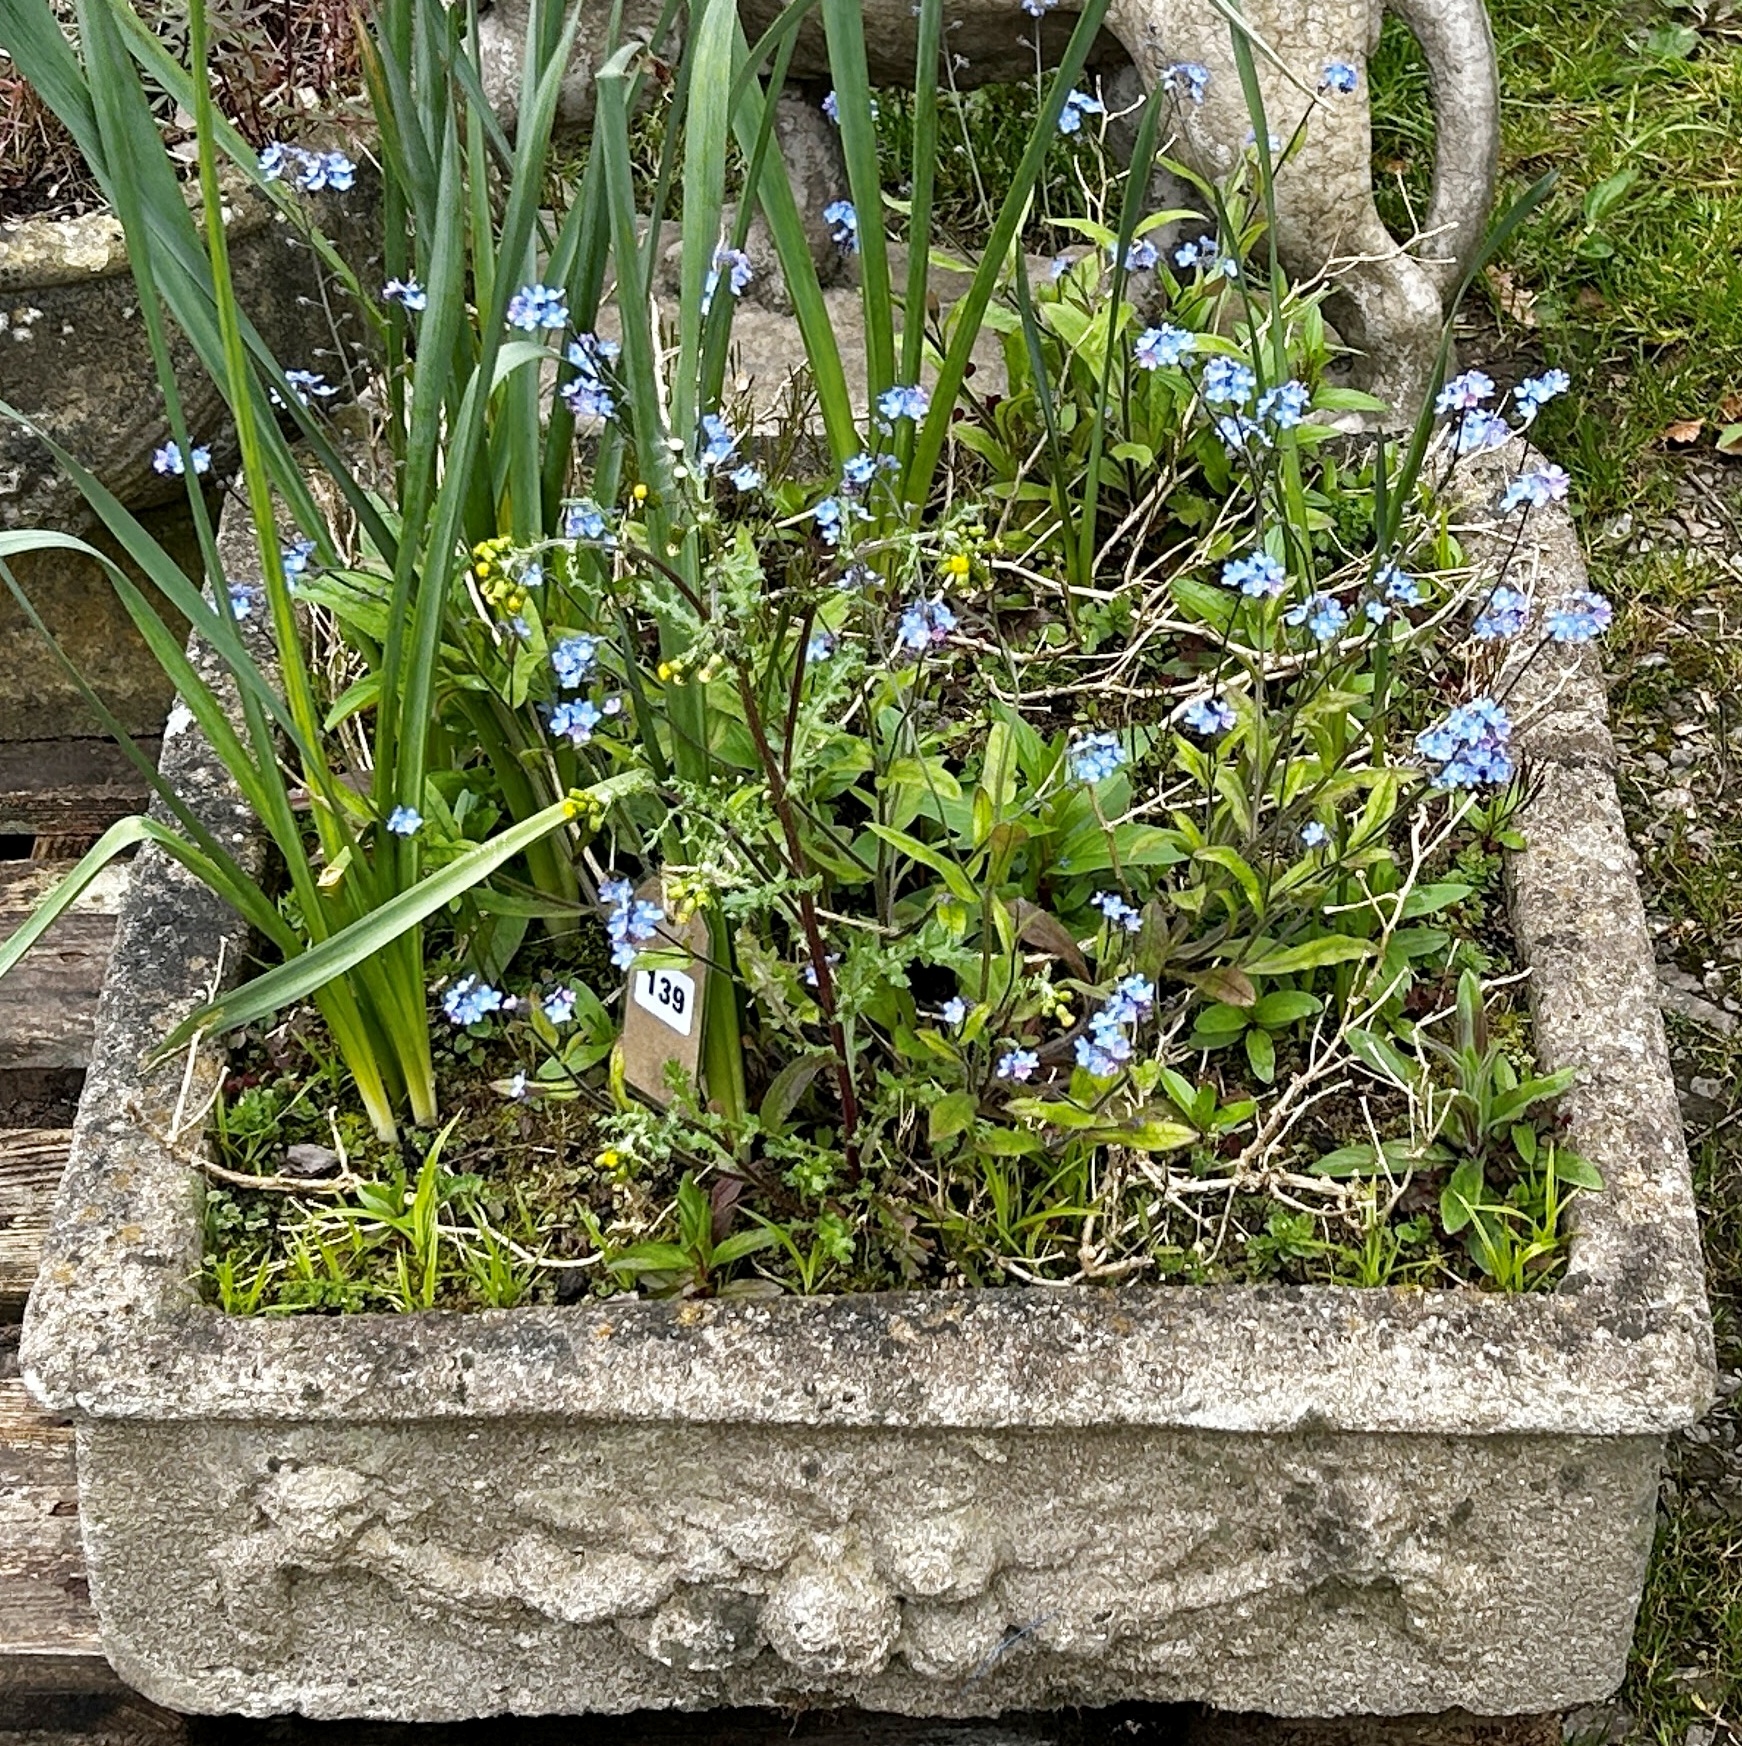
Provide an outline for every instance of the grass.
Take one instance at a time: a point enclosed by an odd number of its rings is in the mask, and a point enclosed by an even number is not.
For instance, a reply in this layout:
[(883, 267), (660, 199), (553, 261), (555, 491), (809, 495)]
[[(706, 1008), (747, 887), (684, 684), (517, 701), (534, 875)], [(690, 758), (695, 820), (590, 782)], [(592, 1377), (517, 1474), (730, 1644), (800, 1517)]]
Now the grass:
[[(1545, 211), (1517, 237), (1475, 316), (1472, 352), (1567, 368), (1575, 390), (1543, 420), (1541, 444), (1572, 473), (1594, 580), (1622, 609), (1610, 648), (1622, 787), (1663, 959), (1704, 980), (1715, 1000), (1742, 988), (1742, 769), (1731, 769), (1735, 700), (1742, 688), (1742, 510), (1742, 465), (1714, 449), (1724, 428), (1742, 421), (1742, 14), (1727, 0), (1705, 8), (1500, 0), (1492, 6), (1504, 88), (1503, 198), (1552, 167), (1562, 178)], [(1708, 1423), (1709, 1442), (1678, 1442), (1664, 1490), (1657, 1541), (1616, 1734), (1676, 1746), (1733, 1746), (1742, 1740), (1742, 1476), (1734, 1446), (1738, 1395)], [(1742, 1371), (1742, 1038), (1671, 1018), (1678, 1075), (1707, 1093), (1689, 1127), (1722, 1369)], [(1406, 46), (1391, 36), (1378, 69), (1389, 89), (1374, 142), (1382, 176), (1420, 198), (1432, 137), (1421, 125), (1422, 68)], [(1661, 804), (1679, 784), (1688, 804)]]

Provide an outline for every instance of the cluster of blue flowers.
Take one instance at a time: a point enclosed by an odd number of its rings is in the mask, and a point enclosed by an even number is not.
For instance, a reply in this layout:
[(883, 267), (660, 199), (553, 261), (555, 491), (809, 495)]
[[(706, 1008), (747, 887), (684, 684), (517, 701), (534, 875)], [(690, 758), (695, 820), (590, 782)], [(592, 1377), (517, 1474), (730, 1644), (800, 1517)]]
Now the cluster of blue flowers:
[(590, 635), (578, 634), (563, 637), (550, 650), (549, 659), (558, 684), (564, 690), (578, 690), (595, 675), (598, 664), (598, 639)]
[(870, 513), (853, 500), (852, 494), (848, 492), (840, 495), (832, 495), (821, 500), (810, 513), (817, 526), (819, 535), (827, 545), (836, 546), (854, 521), (870, 521)]
[(404, 805), (398, 805), (391, 812), (386, 821), (386, 829), (393, 834), (407, 838), (415, 835), (423, 823), (423, 817), (417, 809)]
[(917, 421), (925, 417), (929, 409), (930, 399), (928, 390), (918, 384), (893, 386), (880, 394), (877, 403), (879, 413), (883, 419), (892, 423), (902, 419)]
[(456, 1025), (467, 1026), (480, 1022), (491, 1013), (502, 1010), (506, 1003), (503, 993), (474, 974), (468, 974), (457, 979), (443, 994), (441, 1003), (444, 1014)]
[[(819, 106), (826, 117), (838, 127), (840, 122), (838, 95), (832, 88), (821, 101)], [(879, 106), (874, 96), (870, 103), (870, 112), (872, 119), (876, 120), (879, 114)], [(1055, 3), (1055, 0), (1048, 0), (1048, 4)]]
[(753, 267), (748, 255), (739, 249), (721, 244), (716, 250), (704, 283), (702, 307), (704, 315), (708, 311), (723, 274), (726, 275), (729, 291), (734, 298), (742, 296), (754, 277)]
[(1175, 264), (1184, 270), (1198, 269), (1206, 273), (1214, 272), (1231, 279), (1238, 276), (1239, 262), (1233, 255), (1223, 256), (1215, 239), (1204, 233), (1195, 242), (1183, 244), (1174, 250)]
[[(443, 993), (441, 1005), (445, 1014), (455, 1025), (468, 1026), (479, 1022), (492, 1013), (513, 1014), (527, 1004), (522, 998), (505, 994), (473, 973), (459, 978)], [(538, 997), (539, 1010), (554, 1026), (572, 1023), (578, 999), (576, 989), (559, 985)], [(509, 1088), (509, 1095), (519, 1097), (525, 1093), (525, 1076), (518, 1073)]]
[[(1160, 259), (1159, 247), (1149, 237), (1134, 239), (1127, 247), (1123, 260), (1124, 270), (1129, 273), (1150, 272), (1158, 266)], [(1119, 259), (1116, 243), (1108, 247), (1109, 259), (1117, 263)]]
[(1090, 1019), (1088, 1036), (1078, 1038), (1075, 1045), (1076, 1064), (1097, 1077), (1112, 1077), (1131, 1059), (1134, 1051), (1127, 1027), (1134, 1027), (1154, 1011), (1155, 988), (1148, 978), (1133, 973), (1121, 979), (1111, 997)]
[(548, 718), (549, 728), (553, 735), (565, 738), (576, 748), (589, 743), (598, 727), (610, 713), (616, 713), (612, 706), (618, 701), (610, 698), (603, 706), (589, 698), (563, 699), (551, 707)]
[(1001, 1080), (1027, 1082), (1039, 1066), (1038, 1053), (1029, 1049), (1015, 1048), (1006, 1051), (995, 1064), (995, 1076)]
[(1474, 410), (1494, 393), (1494, 383), (1487, 374), (1479, 370), (1469, 370), (1448, 380), (1440, 389), (1435, 402), (1435, 414), (1443, 416), (1454, 411)]
[(1191, 700), (1180, 710), (1181, 718), (1192, 731), (1207, 737), (1213, 737), (1234, 727), (1237, 719), (1235, 711), (1221, 696), (1214, 695)]
[(1092, 95), (1075, 88), (1067, 94), (1059, 117), (1058, 128), (1061, 133), (1070, 135), (1079, 132), (1084, 115), (1105, 115), (1105, 108), (1102, 102)]
[(1196, 345), (1196, 334), (1165, 323), (1160, 326), (1145, 329), (1135, 342), (1134, 361), (1141, 368), (1147, 370), (1179, 366)]
[(250, 617), (258, 598), (257, 590), (253, 584), (246, 582), (230, 582), (227, 589), (228, 600), (232, 617), (239, 622), (244, 621)]
[(565, 358), (577, 373), (558, 392), (576, 419), (610, 419), (616, 412), (615, 391), (607, 375), (610, 366), (620, 354), (620, 344), (591, 333), (580, 333), (565, 348)]
[(1381, 566), (1375, 577), (1375, 582), (1385, 600), (1394, 604), (1408, 606), (1418, 605), (1425, 597), (1425, 590), (1417, 579), (1404, 571), (1394, 562), (1390, 561)]
[(562, 289), (533, 282), (522, 287), (513, 294), (507, 306), (506, 316), (507, 324), (522, 331), (559, 330), (567, 325), (569, 313)]
[[(294, 398), (303, 406), (308, 406), (312, 397), (324, 399), (334, 397), (340, 391), (328, 383), (322, 374), (306, 370), (297, 369), (286, 371), (286, 381)], [(274, 405), (285, 404), (273, 388), (268, 394)]]
[(1320, 80), (1320, 88), (1342, 94), (1351, 94), (1358, 89), (1359, 76), (1357, 69), (1349, 63), (1333, 60), (1325, 65)]
[(261, 151), (258, 164), (262, 179), (269, 182), (281, 179), (288, 172), (297, 188), (307, 192), (316, 192), (328, 189), (347, 191), (353, 186), (356, 165), (341, 151), (316, 152), (281, 142), (270, 142)]
[(390, 278), (383, 287), (381, 294), (383, 300), (400, 303), (408, 312), (422, 312), (427, 306), (427, 293), (416, 278), (404, 280)]
[(1183, 97), (1198, 105), (1204, 101), (1211, 75), (1207, 68), (1198, 63), (1182, 62), (1173, 64), (1164, 70), (1159, 81), (1163, 92), (1176, 97)]
[(856, 496), (868, 490), (879, 474), (891, 473), (899, 469), (899, 461), (892, 454), (875, 454), (870, 451), (861, 451), (847, 459), (842, 468), (840, 491), (850, 496)]
[(1291, 626), (1305, 626), (1319, 643), (1331, 642), (1343, 633), (1349, 622), (1349, 612), (1335, 596), (1322, 592), (1316, 592), (1284, 613), (1284, 622)]
[[(1446, 381), (1435, 399), (1435, 413), (1441, 416), (1461, 414), (1455, 436), (1456, 454), (1466, 456), (1486, 452), (1504, 445), (1515, 433), (1504, 418), (1484, 405), (1495, 394), (1495, 383), (1485, 372), (1471, 369)], [(1544, 404), (1570, 388), (1570, 378), (1564, 370), (1553, 369), (1519, 382), (1512, 392), (1512, 402), (1520, 417), (1520, 429), (1530, 426)]]
[(957, 625), (956, 614), (942, 598), (929, 599), (923, 598), (906, 605), (899, 618), (896, 633), (897, 646), (918, 653), (923, 653), (930, 647), (944, 642)]
[(638, 952), (654, 942), (665, 916), (661, 906), (650, 901), (636, 899), (629, 880), (616, 880), (600, 885), (600, 898), (611, 907), (606, 917), (606, 931), (612, 945), (611, 962), (618, 968), (631, 968)]
[(292, 539), (281, 551), (281, 570), (286, 582), (294, 591), (295, 579), (305, 574), (318, 546), (314, 540), (299, 536)]
[(1527, 624), (1530, 611), (1530, 597), (1517, 589), (1500, 584), (1493, 589), (1473, 623), (1473, 635), (1479, 640), (1503, 640), (1519, 636)]
[(858, 224), (856, 209), (849, 200), (836, 200), (826, 205), (822, 217), (832, 228), (832, 239), (839, 247), (848, 252), (857, 253), (859, 249)]
[(1569, 390), (1571, 383), (1570, 377), (1566, 371), (1558, 368), (1549, 370), (1540, 376), (1522, 381), (1514, 388), (1512, 398), (1514, 407), (1520, 415), (1524, 425), (1529, 426), (1545, 402)]
[(1520, 476), (1509, 484), (1501, 500), (1500, 509), (1504, 513), (1520, 506), (1543, 508), (1552, 503), (1564, 501), (1568, 495), (1571, 481), (1569, 475), (1557, 465), (1551, 463), (1540, 469)]
[(1129, 933), (1139, 932), (1142, 925), (1141, 912), (1129, 903), (1119, 893), (1099, 891), (1091, 899), (1091, 907), (1098, 909), (1111, 926), (1120, 928)]
[(1257, 549), (1243, 557), (1228, 560), (1224, 565), (1220, 578), (1223, 585), (1236, 589), (1249, 598), (1277, 598), (1287, 588), (1287, 577), (1283, 564), (1266, 550)]
[(1129, 754), (1112, 732), (1095, 732), (1080, 736), (1071, 741), (1067, 750), (1067, 761), (1072, 778), (1081, 783), (1094, 784), (1112, 775), (1127, 762)]
[(1608, 630), (1613, 618), (1611, 604), (1602, 596), (1590, 590), (1580, 590), (1569, 595), (1559, 602), (1545, 615), (1544, 624), (1552, 640), (1561, 644), (1582, 644), (1593, 640)]
[(1248, 401), (1256, 390), (1256, 377), (1251, 367), (1241, 360), (1218, 354), (1208, 359), (1203, 368), (1200, 391), (1205, 403), (1213, 405), (1238, 404)]
[(1432, 767), (1432, 786), (1441, 789), (1460, 789), (1503, 785), (1511, 780), (1514, 768), (1508, 745), (1512, 727), (1505, 708), (1492, 698), (1481, 697), (1455, 707), (1442, 722), (1422, 731), (1415, 740), (1415, 751)]
[(181, 449), (172, 441), (157, 449), (153, 454), (152, 467), (156, 473), (166, 476), (185, 476), (187, 464), (191, 464), (195, 475), (202, 475), (210, 471), (211, 461), (210, 449), (204, 445), (192, 445), (185, 460)]
[(737, 447), (737, 439), (721, 414), (708, 413), (701, 416), (697, 460), (698, 467), (704, 473), (716, 470), (728, 461)]
[(1258, 399), (1256, 410), (1257, 418), (1278, 430), (1295, 428), (1302, 423), (1309, 404), (1310, 397), (1305, 385), (1295, 380), (1289, 380), (1267, 389)]
[(615, 544), (615, 538), (610, 532), (604, 513), (596, 503), (589, 499), (568, 505), (565, 511), (563, 526), (564, 538), (575, 541), (585, 541), (609, 547)]

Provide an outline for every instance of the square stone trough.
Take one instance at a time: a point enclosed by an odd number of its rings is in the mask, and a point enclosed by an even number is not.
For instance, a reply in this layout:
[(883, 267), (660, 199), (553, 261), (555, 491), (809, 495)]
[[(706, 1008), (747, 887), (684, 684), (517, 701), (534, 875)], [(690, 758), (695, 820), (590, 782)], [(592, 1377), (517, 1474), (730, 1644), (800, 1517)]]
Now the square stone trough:
[[(71, 1162), (24, 1336), (25, 1376), (40, 1401), (76, 1419), (82, 1528), (104, 1649), (125, 1681), (174, 1710), (436, 1720), (504, 1713), (837, 1702), (937, 1717), (1148, 1698), (1292, 1715), (1543, 1712), (1606, 1696), (1621, 1680), (1649, 1549), (1663, 1442), (1709, 1404), (1714, 1364), (1688, 1164), (1656, 1002), (1653, 959), (1616, 792), (1599, 665), (1592, 652), (1547, 651), (1530, 664), (1510, 698), (1534, 786), (1510, 882), (1544, 1067), (1579, 1066), (1568, 1139), (1603, 1172), (1605, 1192), (1578, 1198), (1571, 1262), (1557, 1290), (1515, 1298), (1471, 1290), (1157, 1287), (1026, 1289), (764, 1301), (619, 1301), (474, 1314), (231, 1319), (198, 1300), (201, 1175), (170, 1137), (178, 1098), (198, 1109), (217, 1059), (145, 1070), (141, 1058), (247, 945), (230, 913), (153, 850), (140, 856), (121, 926)], [(1585, 583), (1572, 525), (1559, 510), (1532, 513), (1512, 573), (1542, 599)], [(250, 826), (196, 734), (170, 736), (165, 767), (212, 821), (242, 839)]]

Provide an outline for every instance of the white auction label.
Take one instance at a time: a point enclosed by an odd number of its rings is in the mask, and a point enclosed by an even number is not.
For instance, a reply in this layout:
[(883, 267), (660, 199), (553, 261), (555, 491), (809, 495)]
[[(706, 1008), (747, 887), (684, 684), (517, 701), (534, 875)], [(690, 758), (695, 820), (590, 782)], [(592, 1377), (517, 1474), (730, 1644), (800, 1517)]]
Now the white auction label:
[(680, 1035), (688, 1037), (691, 1033), (697, 1002), (696, 982), (683, 971), (664, 969), (636, 970), (633, 980), (633, 998), (636, 1005), (644, 1009)]

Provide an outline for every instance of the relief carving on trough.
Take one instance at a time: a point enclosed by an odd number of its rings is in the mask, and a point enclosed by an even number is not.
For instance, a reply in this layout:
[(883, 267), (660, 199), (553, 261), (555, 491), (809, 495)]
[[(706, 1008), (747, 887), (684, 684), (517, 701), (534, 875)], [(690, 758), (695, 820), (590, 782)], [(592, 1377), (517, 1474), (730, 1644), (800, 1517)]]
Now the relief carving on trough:
[(851, 1463), (771, 1458), (766, 1467), (675, 1462), (625, 1485), (626, 1462), (571, 1483), (527, 1486), (504, 1498), (481, 1484), (470, 1506), (435, 1485), (342, 1465), (286, 1461), (257, 1476), (237, 1505), (246, 1527), (213, 1545), (208, 1556), (229, 1622), (254, 1655), (272, 1663), (294, 1654), (301, 1583), (376, 1581), (423, 1618), (514, 1622), (525, 1615), (565, 1627), (611, 1626), (642, 1655), (679, 1673), (720, 1673), (772, 1652), (801, 1681), (858, 1681), (880, 1673), (898, 1656), (920, 1677), (955, 1683), (977, 1677), (1014, 1646), (1096, 1661), (1120, 1646), (1155, 1665), (1188, 1652), (1214, 1618), (1249, 1619), (1270, 1600), (1292, 1601), (1321, 1585), (1362, 1592), (1410, 1637), (1454, 1597), (1444, 1548), (1378, 1496), (1307, 1481), (1294, 1495), (1313, 1532), (1289, 1531), (1281, 1554), (1231, 1492), (1227, 1512), (1171, 1501), (1165, 1484), (1150, 1493), (1102, 1486), (1087, 1474), (1042, 1489), (971, 1456), (940, 1460), (885, 1490), (870, 1471), (855, 1485)]

